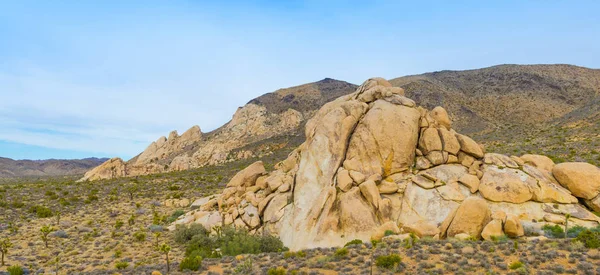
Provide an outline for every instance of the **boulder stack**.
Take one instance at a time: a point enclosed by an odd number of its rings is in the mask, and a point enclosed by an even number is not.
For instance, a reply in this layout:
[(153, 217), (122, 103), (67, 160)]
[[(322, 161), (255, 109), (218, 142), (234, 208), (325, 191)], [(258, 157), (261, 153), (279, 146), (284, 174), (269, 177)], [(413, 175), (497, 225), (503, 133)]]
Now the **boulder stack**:
[(340, 246), (353, 239), (369, 240), (383, 237), (381, 233), (389, 230), (395, 233), (411, 232), (421, 237), (490, 238), (503, 235), (514, 237), (523, 236), (533, 220), (538, 224), (553, 223), (544, 219), (551, 214), (554, 221), (564, 219), (564, 215), (570, 214), (572, 223), (584, 226), (596, 226), (600, 219), (578, 203), (577, 197), (584, 199), (590, 207), (600, 207), (600, 183), (596, 186), (598, 168), (590, 165), (556, 165), (546, 157), (527, 155), (520, 157), (489, 153), (470, 137), (454, 132), (448, 111), (439, 106), (430, 111), (416, 105), (414, 101), (405, 97), (403, 89), (392, 86), (383, 78), (372, 78), (363, 83), (354, 93), (344, 96), (324, 105), (306, 124), (305, 132), (306, 140), (271, 172), (266, 172), (260, 161), (237, 173), (220, 195), (192, 202), (193, 210), (180, 218), (173, 224), (201, 223), (208, 227), (216, 225), (232, 225), (244, 227), (253, 232), (263, 232), (279, 235), (285, 245), (294, 250), (306, 248)]

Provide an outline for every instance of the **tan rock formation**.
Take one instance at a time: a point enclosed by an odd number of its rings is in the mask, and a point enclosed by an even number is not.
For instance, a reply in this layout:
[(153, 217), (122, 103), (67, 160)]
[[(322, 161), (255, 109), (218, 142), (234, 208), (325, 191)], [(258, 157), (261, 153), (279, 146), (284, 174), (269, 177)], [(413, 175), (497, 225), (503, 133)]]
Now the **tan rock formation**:
[(590, 200), (596, 197), (600, 192), (600, 168), (587, 163), (575, 162), (568, 163), (561, 163), (554, 166), (551, 172), (561, 185), (570, 190), (574, 196)]
[[(254, 232), (264, 232), (279, 235), (284, 244), (293, 250), (317, 247), (341, 246), (353, 239), (382, 239), (387, 229), (399, 234), (399, 228), (422, 237), (490, 238), (505, 234), (511, 237), (521, 237), (531, 220), (541, 221), (549, 217), (555, 222), (569, 213), (575, 225), (594, 226), (600, 224), (600, 219), (578, 203), (574, 196), (578, 181), (587, 176), (575, 176), (558, 164), (551, 173), (527, 157), (525, 159), (490, 153), (485, 154), (483, 148), (469, 137), (456, 133), (446, 119), (449, 115), (440, 109), (431, 112), (416, 106), (413, 101), (404, 97), (401, 89), (392, 88), (384, 79), (374, 78), (366, 81), (354, 92), (326, 104), (306, 123), (304, 143), (267, 174), (261, 162), (254, 163), (234, 176), (220, 195), (195, 201), (192, 205), (194, 210), (179, 218), (174, 224), (197, 222), (210, 228), (218, 223), (244, 227)], [(597, 194), (586, 201), (593, 206), (599, 200)], [(239, 117), (233, 121), (248, 121)]]

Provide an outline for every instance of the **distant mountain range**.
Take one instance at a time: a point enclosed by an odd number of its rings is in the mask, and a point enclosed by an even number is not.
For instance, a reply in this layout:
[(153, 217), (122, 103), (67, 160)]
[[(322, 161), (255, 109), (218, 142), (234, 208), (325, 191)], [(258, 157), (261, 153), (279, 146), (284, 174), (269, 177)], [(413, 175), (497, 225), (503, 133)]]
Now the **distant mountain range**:
[(43, 160), (16, 160), (0, 157), (0, 178), (24, 177), (31, 176), (51, 176), (74, 175), (83, 174), (88, 170), (101, 164), (109, 159), (106, 158), (90, 158), (70, 160), (53, 159)]

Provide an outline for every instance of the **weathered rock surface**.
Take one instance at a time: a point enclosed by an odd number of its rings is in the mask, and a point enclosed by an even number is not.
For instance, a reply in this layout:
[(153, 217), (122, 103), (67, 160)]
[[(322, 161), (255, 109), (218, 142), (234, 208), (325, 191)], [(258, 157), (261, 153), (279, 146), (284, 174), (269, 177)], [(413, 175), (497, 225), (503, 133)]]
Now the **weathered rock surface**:
[(240, 226), (255, 232), (264, 232), (279, 235), (284, 244), (293, 250), (317, 247), (341, 246), (353, 239), (382, 239), (387, 229), (397, 234), (402, 230), (423, 237), (490, 238), (503, 235), (516, 238), (523, 236), (525, 227), (535, 226), (534, 221), (558, 222), (568, 214), (575, 225), (594, 226), (600, 224), (600, 219), (578, 203), (576, 196), (585, 199), (590, 207), (598, 206), (598, 188), (582, 183), (592, 181), (597, 168), (579, 165), (572, 167), (559, 164), (553, 167), (542, 157), (516, 157), (484, 152), (483, 147), (467, 136), (456, 133), (452, 128), (448, 113), (440, 107), (431, 112), (416, 106), (413, 101), (404, 97), (402, 89), (393, 88), (382, 78), (374, 78), (366, 81), (354, 92), (326, 104), (306, 123), (304, 143), (267, 174), (261, 162), (256, 162), (239, 172), (227, 185), (220, 196), (198, 200), (192, 204), (195, 209), (178, 219), (174, 224), (199, 222), (210, 228), (218, 224)]
[(589, 200), (595, 198), (600, 192), (600, 168), (587, 163), (575, 162), (568, 163), (561, 163), (554, 166), (551, 172), (561, 185), (570, 190), (574, 196)]

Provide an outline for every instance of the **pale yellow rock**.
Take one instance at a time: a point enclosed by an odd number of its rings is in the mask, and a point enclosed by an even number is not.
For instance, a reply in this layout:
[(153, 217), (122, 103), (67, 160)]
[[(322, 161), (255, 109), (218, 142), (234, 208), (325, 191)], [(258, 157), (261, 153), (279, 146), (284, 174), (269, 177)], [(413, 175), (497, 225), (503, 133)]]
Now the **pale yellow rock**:
[(513, 160), (509, 157), (505, 155), (494, 153), (487, 153), (484, 155), (483, 162), (486, 164), (492, 164), (500, 167), (519, 168), (519, 165)]
[[(461, 233), (456, 235), (455, 234), (454, 238), (460, 240), (468, 240), (474, 237), (466, 233)], [(461, 249), (461, 253), (466, 255), (471, 254), (475, 253), (474, 252), (473, 248), (469, 246), (468, 246)]]
[(492, 241), (494, 236), (495, 237), (499, 237), (504, 235), (503, 229), (503, 225), (502, 220), (496, 219), (494, 219), (488, 223), (484, 228), (482, 231), (481, 236), (484, 240), (488, 241)]
[(426, 156), (426, 157), (430, 162), (433, 165), (439, 165), (447, 163), (448, 159), (448, 153), (444, 151), (430, 151)]
[[(416, 109), (392, 104), (382, 100), (377, 100), (357, 125), (350, 139), (346, 159), (357, 159), (361, 164), (357, 169), (346, 169), (359, 171), (368, 177), (374, 174), (382, 174), (385, 176), (399, 172), (408, 170), (414, 163), (415, 149), (418, 139), (419, 127), (418, 128), (419, 113)], [(397, 126), (402, 124), (402, 128)]]
[(287, 205), (291, 202), (291, 194), (277, 194), (268, 204), (265, 208), (264, 210), (264, 214), (262, 216), (264, 221), (270, 221), (275, 220), (274, 216)]
[(551, 214), (547, 214), (543, 216), (544, 220), (545, 221), (557, 224), (565, 224), (566, 219), (565, 217), (561, 215)]
[(455, 134), (443, 128), (438, 129), (438, 130), (443, 146), (443, 150), (451, 154), (456, 155), (459, 153), (461, 147)]
[(395, 182), (387, 181), (383, 180), (378, 186), (379, 192), (381, 194), (387, 194), (396, 193), (398, 190), (398, 186)]
[(360, 190), (362, 194), (371, 205), (376, 209), (379, 207), (380, 194), (379, 193), (377, 186), (375, 182), (371, 180), (368, 180), (359, 185)]
[(444, 200), (449, 200), (460, 202), (462, 201), (466, 198), (465, 197), (460, 191), (456, 182), (452, 182), (445, 185), (436, 188), (436, 189)]
[(357, 171), (352, 170), (352, 171), (349, 172), (350, 176), (352, 179), (356, 184), (360, 184), (364, 182), (366, 178), (365, 175)]
[(512, 160), (520, 166), (523, 166), (525, 163), (520, 157), (516, 156), (510, 156), (511, 161)]
[(461, 147), (461, 151), (462, 151), (474, 157), (478, 158), (482, 158), (484, 155), (484, 153), (482, 149), (479, 145), (469, 137), (464, 135), (458, 134), (456, 136), (458, 140)]
[(399, 234), (400, 230), (395, 222), (390, 221), (390, 222), (385, 223), (380, 226), (376, 228), (371, 236), (371, 239), (379, 241), (385, 236), (385, 232), (389, 230), (390, 231), (395, 234)]
[(346, 192), (351, 189), (353, 185), (353, 181), (350, 176), (349, 171), (344, 169), (341, 169), (337, 174), (337, 185), (342, 191)]
[(227, 187), (235, 187), (242, 186), (246, 187), (254, 185), (257, 179), (262, 175), (266, 173), (264, 166), (262, 161), (257, 161), (235, 175), (230, 181), (227, 185)]
[(550, 172), (536, 168), (526, 163), (523, 167), (523, 171), (534, 178), (538, 181), (537, 187), (532, 188), (533, 194), (533, 200), (541, 202), (570, 203), (579, 203), (576, 197), (572, 196), (570, 191), (560, 185), (553, 177)]
[(449, 153), (447, 163), (451, 164), (455, 163), (459, 163), (458, 157), (454, 155), (450, 154)]
[(439, 124), (443, 126), (447, 129), (449, 130), (451, 127), (451, 121), (446, 110), (442, 107), (440, 106), (436, 106), (430, 113), (431, 117), (436, 120)]
[(461, 233), (465, 233), (476, 238), (479, 238), (484, 227), (490, 220), (491, 213), (485, 200), (477, 197), (470, 197), (465, 199), (458, 208), (454, 217), (447, 230), (447, 236), (452, 237)]
[(424, 170), (429, 168), (432, 167), (432, 163), (425, 157), (421, 156), (417, 156), (419, 157), (416, 157), (416, 161), (415, 168), (419, 170)]
[(531, 189), (537, 187), (537, 181), (522, 171), (510, 168), (506, 168), (502, 169), (495, 166), (486, 166), (485, 168), (483, 177), (480, 182), (479, 191), (484, 198), (492, 201), (499, 202), (522, 203), (532, 199), (533, 195)]
[(471, 166), (475, 160), (475, 158), (463, 152), (459, 152), (458, 156), (458, 160), (463, 166), (467, 167), (471, 167)]
[(494, 211), (491, 217), (491, 218), (495, 220), (500, 220), (503, 224), (506, 219), (507, 216), (505, 212), (501, 210), (496, 210), (498, 211)]
[(416, 176), (412, 177), (412, 182), (418, 185), (423, 188), (428, 189), (434, 188), (435, 186), (435, 182), (427, 178), (422, 175), (414, 175)]
[(429, 154), (429, 152), (434, 151), (441, 151), (443, 148), (441, 139), (437, 129), (433, 128), (427, 128), (421, 133), (421, 137), (419, 138), (418, 149), (425, 155)]
[(524, 229), (519, 219), (516, 215), (508, 214), (505, 222), (504, 223), (504, 231), (506, 235), (512, 238), (514, 238), (524, 236)]
[(599, 195), (594, 198), (590, 200), (584, 200), (585, 204), (590, 208), (596, 212), (599, 212), (600, 214), (600, 195)]
[(458, 180), (458, 182), (468, 187), (470, 192), (473, 193), (477, 192), (479, 188), (480, 182), (479, 178), (477, 176), (469, 174), (463, 174)]
[(289, 183), (285, 183), (281, 185), (277, 190), (278, 192), (282, 193), (287, 192), (291, 189), (291, 185)]
[(554, 166), (551, 172), (559, 183), (570, 191), (574, 196), (590, 200), (596, 197), (600, 192), (600, 168), (588, 163), (578, 162), (570, 162), (566, 163), (561, 163)]
[(530, 154), (526, 154), (520, 157), (520, 158), (525, 164), (529, 164), (542, 170), (546, 171), (551, 172), (555, 164), (549, 157), (541, 155)]
[(424, 220), (420, 220), (413, 223), (405, 224), (404, 223), (402, 229), (403, 227), (404, 232), (413, 233), (420, 238), (425, 237), (432, 237), (440, 233), (440, 230), (434, 225)]
[(85, 173), (84, 177), (77, 182), (87, 181), (91, 181), (105, 179), (110, 179), (118, 177), (122, 177), (126, 175), (125, 170), (126, 172), (126, 165), (121, 158), (113, 158), (98, 166), (89, 171)]

